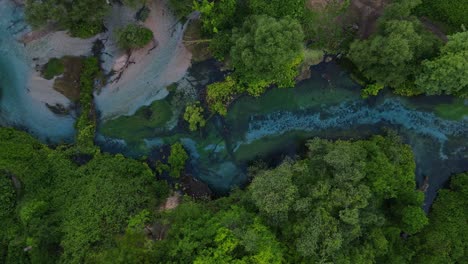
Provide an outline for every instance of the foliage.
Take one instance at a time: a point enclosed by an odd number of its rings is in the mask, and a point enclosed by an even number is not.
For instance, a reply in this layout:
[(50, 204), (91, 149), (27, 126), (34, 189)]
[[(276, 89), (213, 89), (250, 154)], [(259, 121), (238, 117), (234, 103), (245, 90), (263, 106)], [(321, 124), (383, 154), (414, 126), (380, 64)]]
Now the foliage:
[(82, 38), (89, 38), (102, 31), (103, 27), (103, 19), (107, 13), (109, 6), (105, 0), (81, 0), (75, 1), (71, 4), (65, 0), (51, 0), (47, 1), (27, 0), (25, 12), (27, 21), (34, 27), (41, 27), (51, 22), (55, 22), (60, 26), (66, 29), (69, 29), (71, 34), (74, 36)]
[(175, 178), (179, 178), (181, 173), (185, 168), (186, 162), (188, 159), (188, 155), (181, 143), (176, 143), (172, 145), (171, 144), (170, 156), (169, 154), (168, 160), (169, 170), (169, 174), (170, 176)]
[(370, 96), (375, 96), (379, 93), (380, 89), (381, 91), (384, 87), (385, 86), (378, 83), (373, 83), (375, 84), (369, 84), (363, 89), (361, 93), (363, 98), (367, 98)]
[(300, 66), (300, 72), (303, 72), (308, 71), (311, 66), (316, 65), (323, 61), (324, 59), (324, 53), (322, 50), (310, 49), (306, 49), (304, 52), (304, 58)]
[[(375, 136), (369, 140), (333, 142), (315, 138), (307, 143), (307, 151), (303, 157), (293, 161), (288, 159), (276, 168), (255, 167), (250, 170), (253, 180), (248, 189), (233, 191), (230, 196), (211, 201), (192, 201), (186, 197), (177, 208), (152, 215), (157, 205), (167, 194), (167, 186), (155, 180), (153, 174), (147, 165), (124, 157), (98, 153), (85, 164), (77, 165), (71, 158), (69, 149), (63, 146), (51, 150), (25, 133), (6, 128), (0, 128), (0, 188), (1, 210), (9, 212), (3, 215), (0, 233), (0, 260), (5, 263), (262, 263), (466, 263), (468, 196), (468, 173), (453, 176), (450, 190), (441, 190), (430, 214), (429, 223), (421, 208), (423, 193), (416, 190), (414, 178), (415, 164), (410, 148), (402, 144), (395, 135)], [(180, 143), (175, 143), (171, 149), (170, 165), (182, 169), (188, 157)], [(144, 229), (156, 220), (151, 231), (160, 238), (154, 241), (144, 234)], [(11, 177), (15, 177), (21, 185), (17, 191), (13, 186)], [(410, 234), (408, 238), (403, 238), (402, 233)], [(29, 251), (22, 250), (29, 246)]]
[(56, 58), (51, 58), (45, 66), (42, 74), (45, 79), (49, 80), (63, 73), (65, 69), (65, 67), (63, 63), (60, 59)]
[(174, 12), (176, 16), (179, 20), (183, 19), (189, 15), (192, 11), (192, 8), (193, 0), (169, 0), (169, 5)]
[(236, 0), (222, 0), (214, 2), (210, 2), (207, 0), (203, 0), (200, 2), (194, 1), (193, 9), (200, 11), (201, 15), (202, 22), (202, 26), (203, 30), (209, 34), (217, 34), (220, 30), (229, 29), (233, 27), (233, 18), (235, 14), (236, 8)]
[(12, 214), (14, 210), (16, 201), (16, 193), (11, 179), (4, 173), (0, 172), (0, 219), (4, 219)]
[(439, 0), (422, 0), (422, 4), (417, 9), (418, 13), (424, 15), (428, 16), (433, 19), (450, 24), (453, 27), (459, 30), (461, 25), (468, 26), (468, 18), (466, 14), (468, 13), (468, 2), (464, 0), (441, 1)]
[(422, 63), (423, 69), (421, 74), (417, 76), (416, 83), (417, 86), (428, 94), (439, 94), (444, 93), (449, 94), (460, 95), (464, 97), (468, 97), (468, 31), (467, 31), (448, 36), (449, 40), (441, 49), (440, 55), (432, 60), (426, 60)]
[[(324, 140), (315, 139), (309, 142), (307, 158), (293, 163), (287, 162), (277, 168), (270, 170), (260, 170), (249, 188), (252, 201), (269, 222), (278, 226), (282, 241), (288, 241), (288, 250), (294, 254), (289, 262), (300, 263), (304, 261), (310, 262), (357, 263), (366, 258), (370, 263), (383, 261), (391, 256), (386, 255), (393, 243), (402, 243), (393, 240), (392, 236), (404, 230), (403, 217), (399, 214), (400, 208), (410, 207), (415, 215), (425, 218), (424, 213), (420, 207), (422, 203), (421, 196), (415, 191), (414, 176), (415, 165), (409, 147), (401, 144), (393, 137), (385, 138), (378, 136), (368, 141), (347, 142), (339, 141), (334, 143)], [(272, 217), (271, 213), (283, 215), (280, 222), (276, 221), (271, 222)], [(414, 231), (419, 231), (421, 226), (414, 224)]]
[(145, 4), (146, 0), (123, 0), (123, 3), (128, 6), (134, 8), (139, 7), (137, 6), (141, 6)]
[(229, 201), (219, 201), (220, 206), (226, 205), (222, 210), (211, 207), (206, 207), (202, 204), (190, 202), (181, 205), (164, 217), (164, 221), (169, 221), (171, 227), (165, 239), (155, 244), (155, 262), (200, 263), (282, 263), (284, 251), (272, 232), (264, 225), (259, 217), (238, 206), (229, 207)]
[(84, 153), (90, 153), (95, 151), (94, 142), (94, 138), (96, 127), (95, 121), (92, 116), (93, 106), (93, 100), (94, 82), (100, 70), (97, 58), (93, 57), (89, 57), (84, 60), (82, 71), (80, 78), (80, 99), (81, 113), (76, 123), (77, 134), (76, 143), (79, 150)]
[(297, 66), (301, 63), (303, 56), (303, 33), (301, 27), (297, 21), (288, 17), (277, 20), (267, 16), (262, 15), (249, 17), (239, 30), (235, 30), (232, 37), (234, 44), (231, 50), (232, 64), (240, 84), (245, 86), (248, 93), (255, 96), (261, 95), (270, 84), (276, 84), (280, 87), (290, 87), (294, 86), (294, 79), (297, 74)]
[(149, 29), (139, 25), (135, 24), (130, 24), (122, 28), (117, 30), (117, 42), (120, 48), (125, 49), (132, 49), (141, 48), (150, 43), (153, 38), (153, 32)]
[(464, 173), (453, 176), (451, 180), (450, 189), (446, 189), (440, 190), (429, 215), (429, 220), (430, 224), (424, 228), (422, 232), (411, 238), (412, 245), (416, 252), (412, 262), (415, 263), (466, 263), (468, 260), (468, 227), (467, 223), (468, 215), (468, 173)]
[(252, 14), (265, 15), (276, 18), (280, 18), (288, 16), (296, 19), (300, 19), (303, 15), (305, 10), (305, 0), (291, 0), (287, 1), (277, 0), (248, 0), (248, 6)]
[(420, 68), (419, 66), (423, 58), (430, 57), (435, 48), (435, 38), (421, 32), (420, 26), (417, 22), (405, 20), (389, 20), (383, 22), (381, 31), (369, 40), (356, 40), (351, 45), (349, 53), (349, 57), (356, 65), (366, 78), (378, 83), (403, 91), (409, 91), (414, 94), (420, 93), (413, 84), (415, 77), (419, 74)]
[(345, 25), (341, 22), (340, 17), (342, 17), (349, 5), (349, 1), (338, 1), (332, 0), (324, 8), (317, 10), (312, 9), (305, 12), (301, 20), (306, 39), (312, 41), (312, 46), (315, 48), (319, 48), (325, 50), (330, 53), (338, 53), (346, 49), (342, 46), (348, 42), (348, 38), (353, 37), (345, 29)]
[(221, 61), (225, 59), (226, 55), (229, 54), (233, 44), (233, 41), (231, 37), (231, 33), (229, 31), (228, 33), (224, 32), (219, 32), (218, 34), (214, 35), (209, 44), (209, 49), (211, 52), (214, 58)]
[(272, 171), (261, 171), (260, 173), (256, 174), (249, 188), (252, 190), (252, 199), (262, 214), (264, 214), (266, 218), (275, 221), (280, 221), (285, 219), (289, 210), (295, 201), (298, 194), (298, 188), (293, 184), (291, 170), (295, 170), (291, 163), (285, 162), (274, 170)]
[(206, 125), (206, 121), (203, 116), (203, 108), (201, 107), (199, 102), (187, 106), (184, 115), (184, 120), (188, 122), (189, 124), (189, 128), (191, 131), (195, 131), (202, 128)]
[[(159, 201), (167, 195), (167, 186), (156, 181), (148, 166), (137, 161), (125, 158), (121, 155), (116, 156), (97, 154), (86, 164), (78, 166), (70, 158), (68, 150), (62, 147), (53, 150), (41, 144), (25, 133), (5, 128), (0, 128), (0, 170), (17, 179), (21, 187), (17, 203), (10, 203), (11, 207), (17, 205), (9, 219), (2, 219), (3, 226), (0, 232), (0, 250), (6, 245), (7, 250), (4, 263), (83, 263), (94, 251), (113, 246), (115, 236), (124, 232), (129, 216), (146, 209), (153, 209)], [(11, 190), (2, 194), (2, 207), (5, 199), (12, 200)], [(6, 182), (1, 174), (0, 182), (2, 190)], [(32, 246), (28, 252), (22, 250), (28, 246)], [(2, 251), (1, 261), (4, 256)]]
[(241, 90), (235, 80), (229, 75), (223, 82), (219, 82), (208, 85), (207, 90), (207, 100), (209, 104), (212, 111), (221, 115), (225, 116), (227, 113), (227, 105), (231, 103), (235, 94), (241, 91)]
[(147, 20), (149, 16), (151, 11), (147, 6), (143, 6), (143, 7), (139, 9), (136, 15), (136, 19), (143, 22)]

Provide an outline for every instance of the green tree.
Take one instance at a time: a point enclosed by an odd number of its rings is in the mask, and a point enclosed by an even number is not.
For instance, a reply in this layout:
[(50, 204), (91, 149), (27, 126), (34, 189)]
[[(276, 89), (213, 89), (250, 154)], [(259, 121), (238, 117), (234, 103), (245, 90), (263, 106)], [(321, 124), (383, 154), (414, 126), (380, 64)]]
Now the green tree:
[(249, 188), (252, 196), (252, 198), (261, 213), (265, 215), (267, 218), (271, 218), (275, 221), (280, 221), (285, 220), (292, 205), (295, 200), (298, 191), (296, 185), (295, 187), (292, 181), (292, 176), (293, 168), (291, 164), (287, 163), (284, 163), (272, 171), (263, 171), (256, 174)]
[(312, 41), (312, 45), (314, 48), (321, 49), (334, 54), (345, 51), (345, 44), (348, 45), (352, 36), (345, 31), (346, 26), (340, 17), (342, 17), (348, 9), (349, 1), (341, 1), (333, 0), (328, 2), (324, 8), (315, 9), (311, 8), (307, 9), (301, 21), (304, 31), (306, 39)]
[(270, 17), (261, 15), (248, 18), (240, 29), (234, 31), (232, 39), (234, 44), (231, 50), (232, 64), (240, 84), (246, 86), (246, 90), (250, 95), (258, 96), (263, 93), (268, 86), (272, 84), (276, 84), (280, 87), (290, 87), (294, 86), (294, 79), (298, 73), (297, 66), (301, 63), (303, 56), (303, 46), (302, 42), (304, 37), (301, 27), (297, 21), (288, 17), (277, 20)]
[(51, 0), (47, 1), (27, 0), (25, 12), (27, 21), (34, 27), (39, 27), (51, 22), (55, 22), (60, 26), (66, 29), (68, 29), (73, 36), (84, 38), (89, 38), (102, 31), (103, 27), (103, 20), (109, 9), (109, 6), (105, 0), (79, 0), (75, 1), (71, 4), (65, 0)]
[(277, 0), (248, 0), (248, 6), (252, 14), (263, 15), (267, 15), (276, 18), (280, 18), (288, 16), (296, 19), (300, 19), (303, 15), (305, 10), (305, 0), (291, 0), (287, 1)]
[(468, 173), (463, 173), (452, 177), (450, 185), (450, 189), (443, 189), (439, 191), (429, 216), (429, 224), (418, 234), (410, 238), (412, 243), (411, 244), (416, 252), (411, 263), (466, 263), (468, 260), (468, 225), (467, 221), (468, 217)]
[(162, 220), (170, 224), (170, 228), (165, 239), (155, 243), (155, 262), (203, 263), (283, 263), (284, 250), (270, 229), (264, 225), (259, 217), (239, 206), (230, 204), (229, 200), (223, 199), (220, 201), (216, 201), (205, 204), (189, 202), (180, 205), (165, 216)]
[(117, 33), (117, 41), (119, 46), (123, 49), (132, 49), (141, 48), (150, 43), (153, 38), (153, 32), (149, 29), (139, 25), (135, 24), (130, 24), (122, 28), (117, 30), (116, 35)]
[(189, 124), (189, 128), (191, 131), (195, 131), (202, 128), (206, 125), (206, 121), (203, 116), (203, 108), (201, 107), (199, 102), (187, 106), (184, 115), (184, 120), (188, 122)]
[(462, 25), (468, 26), (468, 18), (466, 15), (468, 11), (468, 2), (464, 0), (441, 1), (435, 0), (423, 0), (421, 5), (417, 9), (418, 13), (429, 17), (438, 21), (444, 22), (452, 26), (455, 30), (459, 30)]
[(368, 40), (357, 40), (351, 44), (349, 54), (350, 58), (364, 75), (367, 78), (380, 84), (394, 88), (401, 93), (414, 94), (421, 93), (413, 85), (414, 78), (418, 74), (420, 69), (419, 65), (423, 58), (431, 54), (434, 49), (435, 39), (425, 34), (420, 33), (419, 24), (415, 22), (403, 20), (390, 20), (384, 22), (382, 31)]
[(235, 94), (236, 94), (242, 91), (239, 86), (235, 79), (228, 75), (225, 80), (221, 82), (214, 83), (207, 86), (207, 100), (209, 104), (212, 111), (221, 115), (225, 116), (227, 113), (227, 106), (231, 103), (234, 98)]
[(402, 212), (402, 221), (404, 225), (404, 229), (403, 230), (409, 234), (414, 234), (420, 231), (421, 231), (422, 228), (428, 224), (428, 219), (425, 214), (423, 210), (419, 207), (415, 206), (411, 206), (404, 208)]
[(236, 9), (236, 0), (225, 0), (215, 1), (211, 2), (207, 0), (203, 0), (200, 2), (194, 1), (194, 5), (193, 9), (200, 11), (201, 15), (202, 25), (204, 31), (209, 34), (215, 34), (222, 30), (231, 29), (234, 25), (234, 17)]
[(460, 95), (466, 97), (468, 96), (468, 31), (467, 31), (448, 36), (449, 40), (442, 48), (439, 56), (432, 60), (427, 60), (423, 62), (423, 68), (422, 73), (417, 76), (416, 83), (417, 86), (428, 94), (439, 94), (443, 93)]
[(16, 202), (16, 193), (11, 180), (7, 175), (1, 172), (0, 173), (0, 219), (4, 219), (12, 214), (15, 208)]
[(170, 166), (170, 170), (169, 172), (170, 176), (174, 177), (175, 178), (179, 178), (181, 173), (184, 169), (186, 164), (186, 162), (188, 159), (188, 155), (181, 143), (176, 143), (172, 145), (171, 144), (170, 156), (169, 154), (168, 161), (168, 165)]

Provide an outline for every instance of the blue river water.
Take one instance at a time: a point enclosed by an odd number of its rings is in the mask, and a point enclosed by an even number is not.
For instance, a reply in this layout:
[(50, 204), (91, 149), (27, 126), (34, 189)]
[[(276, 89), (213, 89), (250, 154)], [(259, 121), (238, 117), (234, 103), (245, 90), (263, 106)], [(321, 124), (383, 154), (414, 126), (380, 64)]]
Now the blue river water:
[(27, 54), (25, 47), (16, 40), (29, 28), (24, 22), (22, 9), (17, 7), (8, 0), (0, 0), (0, 125), (16, 126), (24, 129), (46, 142), (70, 142), (74, 136), (74, 119), (69, 116), (61, 116), (53, 114), (46, 106), (43, 102), (34, 98), (30, 95), (29, 81), (32, 73), (34, 64), (32, 60)]
[[(396, 131), (413, 149), (417, 166), (416, 180), (420, 186), (427, 176), (429, 180), (429, 188), (426, 194), (426, 205), (431, 203), (438, 189), (444, 186), (452, 174), (468, 170), (468, 116), (452, 119), (440, 114), (440, 107), (457, 103), (454, 98), (441, 96), (431, 97), (402, 98), (385, 91), (378, 96), (365, 100), (360, 97), (360, 87), (352, 81), (348, 73), (334, 63), (323, 63), (312, 68), (312, 78), (301, 82), (294, 88), (269, 90), (266, 94), (258, 98), (242, 96), (230, 108), (226, 118), (215, 116), (211, 118), (202, 133), (188, 131), (187, 126), (180, 118), (181, 110), (187, 101), (197, 100), (201, 90), (209, 83), (222, 78), (222, 74), (212, 61), (193, 65), (186, 78), (178, 83), (178, 92), (173, 91), (165, 98), (159, 101), (158, 111), (172, 114), (165, 124), (152, 125), (148, 122), (141, 122), (141, 116), (131, 116), (121, 121), (114, 121), (114, 126), (122, 129), (110, 134), (107, 122), (100, 122), (97, 141), (104, 151), (135, 157), (152, 156), (161, 145), (180, 141), (190, 153), (191, 159), (189, 172), (195, 177), (203, 181), (219, 193), (225, 193), (235, 186), (241, 186), (249, 180), (246, 171), (249, 164), (259, 158), (271, 162), (278, 161), (285, 156), (293, 156), (300, 152), (305, 140), (314, 137), (334, 139), (358, 139), (384, 133), (388, 130)], [(42, 103), (31, 97), (28, 85), (33, 63), (17, 39), (27, 27), (23, 20), (22, 11), (7, 0), (0, 0), (0, 125), (17, 127), (28, 131), (44, 142), (58, 143), (73, 141), (75, 117), (54, 114)], [(182, 101), (184, 91), (192, 89), (192, 95)], [(468, 107), (466, 102), (461, 107)]]

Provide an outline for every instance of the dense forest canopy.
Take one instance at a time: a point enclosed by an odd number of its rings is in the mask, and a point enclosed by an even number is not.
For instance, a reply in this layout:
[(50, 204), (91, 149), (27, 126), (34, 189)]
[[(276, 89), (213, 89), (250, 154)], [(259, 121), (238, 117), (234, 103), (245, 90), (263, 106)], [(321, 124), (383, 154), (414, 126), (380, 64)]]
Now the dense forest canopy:
[[(416, 188), (415, 177), (416, 164), (411, 148), (392, 132), (359, 140), (308, 139), (301, 154), (284, 158), (274, 166), (261, 160), (252, 161), (247, 171), (249, 182), (244, 188), (235, 188), (223, 197), (192, 197), (179, 186), (190, 176), (185, 173), (190, 164), (191, 152), (177, 139), (157, 148), (161, 157), (155, 161), (146, 157), (136, 159), (103, 153), (95, 143), (98, 116), (93, 101), (95, 86), (105, 78), (98, 56), (76, 58), (81, 64), (79, 71), (75, 143), (47, 146), (26, 133), (10, 128), (0, 129), (0, 263), (336, 263), (468, 263), (468, 173), (453, 175), (446, 189), (440, 190), (429, 212), (423, 210), (424, 192)], [(403, 96), (444, 94), (464, 98), (468, 97), (468, 34), (466, 30), (468, 1), (394, 0), (383, 6), (367, 32), (359, 32), (364, 25), (352, 18), (353, 1), (327, 1), (325, 5), (303, 0), (167, 0), (179, 22), (195, 20), (205, 50), (223, 66), (223, 78), (200, 89), (200, 99), (183, 106), (178, 118), (187, 122), (178, 128), (203, 133), (212, 117), (222, 124), (232, 102), (243, 95), (259, 97), (269, 89), (294, 87), (301, 72), (326, 53), (341, 63), (347, 62), (354, 79), (362, 84), (363, 97), (376, 96), (384, 86)], [(68, 31), (72, 37), (88, 38), (104, 32), (104, 20), (114, 5), (123, 5), (137, 13), (147, 10), (148, 1), (27, 0), (25, 4), (26, 19), (33, 28), (49, 27)], [(147, 14), (113, 31), (120, 51), (130, 54), (156, 40), (153, 30), (142, 26)], [(61, 59), (51, 58), (42, 71), (45, 78), (52, 79), (63, 74), (65, 65)], [(441, 36), (426, 19), (431, 19), (445, 30)], [(172, 199), (178, 200), (174, 206), (165, 206)], [(200, 18), (188, 17), (195, 12)]]
[[(209, 263), (229, 261), (245, 263), (286, 263), (331, 261), (337, 263), (422, 263), (434, 257), (445, 263), (462, 263), (466, 258), (468, 178), (466, 173), (453, 177), (450, 190), (441, 190), (428, 219), (421, 208), (423, 193), (415, 189), (414, 175), (415, 165), (410, 148), (400, 143), (394, 135), (373, 137), (369, 140), (351, 142), (314, 139), (307, 143), (307, 154), (298, 160), (287, 159), (276, 168), (268, 168), (260, 164), (250, 169), (252, 182), (247, 189), (234, 191), (230, 196), (211, 201), (197, 201), (187, 198), (175, 209), (160, 213), (156, 207), (169, 192), (165, 182), (156, 181), (153, 173), (146, 164), (117, 155), (96, 154), (86, 164), (79, 164), (73, 148), (61, 147), (54, 150), (41, 144), (27, 134), (10, 129), (0, 129), (0, 177), (1, 198), (0, 216), (4, 224), (0, 236), (0, 260), (4, 263), (122, 263)], [(154, 229), (164, 230), (159, 241), (143, 232), (151, 222)]]

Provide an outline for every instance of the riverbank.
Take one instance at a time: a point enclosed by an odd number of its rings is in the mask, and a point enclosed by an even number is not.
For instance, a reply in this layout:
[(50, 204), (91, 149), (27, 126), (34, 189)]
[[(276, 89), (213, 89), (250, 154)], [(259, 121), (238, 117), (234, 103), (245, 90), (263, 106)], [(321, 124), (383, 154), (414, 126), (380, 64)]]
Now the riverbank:
[[(142, 106), (148, 105), (152, 102), (166, 97), (168, 93), (166, 87), (175, 82), (179, 81), (186, 73), (191, 64), (191, 54), (185, 47), (182, 42), (183, 34), (186, 26), (179, 23), (172, 14), (167, 5), (167, 1), (159, 0), (152, 2), (150, 6), (150, 14), (144, 25), (152, 30), (155, 38), (154, 42), (141, 49), (131, 51), (130, 56), (127, 60), (129, 62), (124, 71), (116, 73), (110, 80), (109, 84), (102, 88), (101, 92), (96, 95), (97, 106), (103, 119), (111, 119), (121, 115), (132, 115), (136, 110)], [(107, 44), (104, 53), (111, 53), (115, 59), (112, 68), (120, 68), (114, 67), (116, 63), (121, 63), (123, 54), (115, 53), (114, 43)]]

